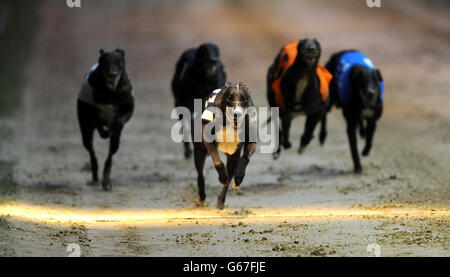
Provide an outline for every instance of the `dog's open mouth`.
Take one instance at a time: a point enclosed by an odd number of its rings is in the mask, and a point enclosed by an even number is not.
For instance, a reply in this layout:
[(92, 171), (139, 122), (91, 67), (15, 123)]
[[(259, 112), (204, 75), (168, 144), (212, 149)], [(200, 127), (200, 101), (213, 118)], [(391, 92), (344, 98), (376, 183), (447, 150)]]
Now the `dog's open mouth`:
[(243, 119), (244, 117), (245, 110), (241, 107), (239, 106), (238, 106), (231, 108), (232, 107), (227, 107), (226, 113), (227, 123), (234, 127), (236, 129), (240, 127)]
[(107, 87), (111, 90), (115, 90), (117, 87), (120, 79), (120, 75), (119, 74), (117, 75), (108, 76), (106, 82)]
[(209, 67), (206, 71), (206, 77), (210, 78), (215, 76), (217, 71), (217, 66), (215, 65), (213, 65)]
[(237, 115), (234, 115), (233, 122), (233, 126), (236, 130), (239, 126), (239, 119)]
[(305, 54), (305, 58), (304, 58), (306, 63), (309, 65), (310, 65), (314, 64), (317, 58), (317, 54), (314, 52), (310, 53)]

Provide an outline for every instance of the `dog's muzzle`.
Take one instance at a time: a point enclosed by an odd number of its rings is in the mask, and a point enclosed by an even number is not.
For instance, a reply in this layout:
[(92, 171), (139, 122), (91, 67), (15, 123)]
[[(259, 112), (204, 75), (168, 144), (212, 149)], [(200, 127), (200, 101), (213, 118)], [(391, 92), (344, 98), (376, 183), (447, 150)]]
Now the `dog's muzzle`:
[(245, 111), (241, 106), (238, 106), (234, 107), (227, 107), (226, 116), (228, 123), (229, 124), (233, 125), (234, 128), (238, 128), (241, 124), (245, 113)]
[(111, 90), (116, 90), (117, 87), (120, 80), (121, 75), (119, 73), (113, 72), (114, 73), (109, 73), (107, 76), (107, 87)]

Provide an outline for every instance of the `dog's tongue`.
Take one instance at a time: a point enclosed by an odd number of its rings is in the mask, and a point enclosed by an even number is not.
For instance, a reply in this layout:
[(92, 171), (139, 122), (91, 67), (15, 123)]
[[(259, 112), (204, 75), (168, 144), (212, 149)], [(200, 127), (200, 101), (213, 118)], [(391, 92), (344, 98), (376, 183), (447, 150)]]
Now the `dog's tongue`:
[(120, 76), (117, 76), (114, 81), (113, 86), (114, 86), (113, 89), (115, 90), (117, 88), (120, 78)]

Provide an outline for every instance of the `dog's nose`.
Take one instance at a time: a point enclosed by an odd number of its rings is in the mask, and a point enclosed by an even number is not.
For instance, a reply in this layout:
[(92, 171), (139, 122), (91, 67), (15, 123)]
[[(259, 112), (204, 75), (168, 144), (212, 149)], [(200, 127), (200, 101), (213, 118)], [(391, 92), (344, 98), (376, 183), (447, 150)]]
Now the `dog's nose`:
[(241, 117), (243, 115), (244, 111), (242, 108), (243, 107), (236, 107), (234, 110), (233, 114), (237, 117)]
[(316, 50), (315, 47), (315, 45), (311, 43), (309, 43), (308, 45), (307, 43), (306, 50), (307, 51), (311, 51), (311, 52)]
[(375, 96), (375, 90), (368, 90), (367, 98), (368, 97), (371, 101)]
[(119, 75), (119, 73), (115, 71), (111, 72), (109, 72), (108, 75), (110, 77), (115, 77)]

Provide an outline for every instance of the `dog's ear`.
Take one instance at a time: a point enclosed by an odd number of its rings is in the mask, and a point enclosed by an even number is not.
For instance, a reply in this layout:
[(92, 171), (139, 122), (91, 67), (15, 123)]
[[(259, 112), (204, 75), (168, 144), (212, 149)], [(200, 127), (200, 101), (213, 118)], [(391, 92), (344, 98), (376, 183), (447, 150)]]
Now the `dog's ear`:
[(379, 69), (376, 69), (376, 74), (378, 81), (382, 82), (383, 80), (382, 74), (381, 73)]
[(313, 40), (317, 46), (319, 50), (319, 54), (321, 54), (322, 48), (321, 50), (321, 45), (317, 39), (315, 37)]
[(218, 95), (216, 97), (215, 101), (214, 101), (216, 106), (218, 107), (223, 111), (224, 111), (224, 107), (222, 107), (224, 94), (225, 94), (223, 88), (222, 91), (218, 93)]
[(216, 45), (215, 47), (215, 53), (216, 57), (220, 57), (220, 50)]
[(106, 53), (105, 52), (103, 48), (99, 50), (100, 55), (102, 56)]
[(115, 51), (119, 53), (124, 59), (125, 57), (125, 51), (122, 49), (117, 48)]

